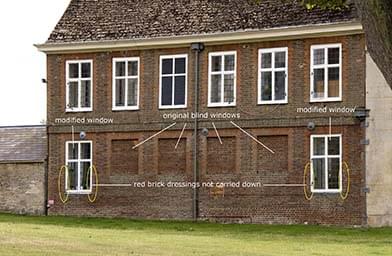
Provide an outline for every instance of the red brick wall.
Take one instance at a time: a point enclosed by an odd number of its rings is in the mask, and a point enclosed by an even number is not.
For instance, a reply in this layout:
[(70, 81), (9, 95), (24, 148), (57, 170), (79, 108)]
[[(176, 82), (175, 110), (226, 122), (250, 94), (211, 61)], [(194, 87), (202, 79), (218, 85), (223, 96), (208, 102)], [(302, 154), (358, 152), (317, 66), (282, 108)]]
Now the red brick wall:
[[(198, 127), (209, 129), (208, 137), (198, 134), (199, 146), (199, 165), (201, 181), (243, 181), (267, 183), (302, 183), (304, 166), (309, 160), (310, 134), (329, 134), (329, 117), (332, 117), (332, 132), (343, 134), (343, 160), (349, 163), (352, 173), (352, 185), (349, 198), (343, 201), (338, 194), (318, 194), (310, 201), (305, 200), (302, 187), (273, 187), (225, 189), (224, 197), (211, 196), (209, 188), (200, 188), (200, 218), (234, 221), (238, 219), (260, 223), (315, 223), (348, 225), (365, 223), (365, 195), (362, 191), (364, 184), (364, 146), (359, 143), (364, 137), (364, 130), (352, 115), (330, 114), (305, 114), (295, 112), (298, 107), (320, 106), (335, 107), (365, 106), (365, 78), (364, 39), (362, 35), (256, 43), (246, 43), (218, 46), (206, 46), (200, 57), (200, 112), (229, 112), (241, 115), (239, 119), (201, 119)], [(137, 181), (192, 181), (193, 125), (192, 120), (166, 120), (162, 114), (176, 112), (183, 113), (192, 111), (194, 107), (194, 54), (189, 48), (54, 55), (48, 55), (48, 90), (49, 156), (49, 199), (54, 199), (55, 203), (49, 210), (50, 214), (188, 219), (192, 217), (192, 188), (100, 188), (97, 201), (93, 204), (89, 203), (86, 195), (71, 195), (68, 203), (64, 205), (58, 200), (57, 179), (60, 166), (64, 164), (64, 142), (71, 139), (71, 126), (54, 124), (55, 117), (106, 117), (114, 119), (114, 125), (74, 125), (76, 133), (86, 130), (88, 139), (93, 141), (94, 153), (93, 160), (98, 170), (101, 183), (129, 183)], [(321, 43), (343, 43), (343, 102), (309, 103), (309, 61), (310, 45)], [(257, 105), (258, 48), (283, 47), (289, 47), (289, 78), (288, 104), (278, 105)], [(237, 107), (207, 108), (208, 51), (237, 50)], [(188, 53), (188, 107), (182, 110), (158, 110), (159, 74), (159, 54)], [(65, 113), (65, 60), (93, 58), (94, 74), (93, 113)], [(112, 111), (112, 57), (140, 56), (140, 111)], [(175, 121), (177, 125), (139, 147), (137, 151), (113, 148), (113, 141), (120, 140), (142, 141)], [(228, 122), (234, 121), (274, 150), (276, 154), (271, 154)], [(172, 150), (186, 122), (187, 127), (177, 150)], [(213, 128), (213, 121), (223, 139), (224, 145), (220, 146)], [(133, 170), (117, 175), (113, 171), (124, 164), (124, 169)], [(113, 163), (113, 152), (116, 159), (128, 159), (130, 163)], [(309, 121), (316, 123), (316, 130), (310, 131), (306, 128)]]
[(133, 150), (132, 147), (137, 144), (137, 140), (111, 140), (111, 151), (110, 168), (112, 176), (117, 176), (137, 175), (139, 171), (138, 166), (138, 149)]

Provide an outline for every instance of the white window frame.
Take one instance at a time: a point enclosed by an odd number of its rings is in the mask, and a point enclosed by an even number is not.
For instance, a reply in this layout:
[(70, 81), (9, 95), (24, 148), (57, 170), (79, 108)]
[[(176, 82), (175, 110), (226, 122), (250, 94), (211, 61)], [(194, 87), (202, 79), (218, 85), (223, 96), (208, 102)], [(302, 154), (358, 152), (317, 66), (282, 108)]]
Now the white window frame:
[[(342, 101), (342, 70), (343, 72), (342, 63), (342, 46), (343, 45), (340, 43), (335, 44), (311, 45), (311, 52), (310, 56), (311, 56), (310, 64), (311, 62), (310, 75), (310, 102), (331, 102)], [(337, 66), (339, 69), (339, 97), (328, 97), (329, 84), (328, 83), (328, 68), (336, 68)], [(322, 98), (317, 97), (316, 99), (314, 96), (314, 69), (324, 68), (324, 97)], [(328, 48), (339, 48), (339, 64), (328, 64)], [(316, 65), (314, 63), (314, 49), (324, 49), (324, 64), (320, 64)]]
[[(140, 96), (140, 57), (127, 57), (125, 58), (113, 58), (112, 63), (112, 110), (114, 111), (131, 110), (139, 110)], [(127, 106), (128, 102), (128, 79), (134, 79), (136, 78), (137, 80), (137, 94), (138, 92), (137, 98), (137, 102), (136, 106)], [(125, 106), (116, 106), (116, 79), (125, 79)], [(121, 76), (117, 77), (116, 74), (116, 63), (119, 62), (126, 62), (125, 73), (126, 71), (125, 76)], [(137, 61), (137, 65), (138, 71), (137, 76), (130, 76), (128, 73), (128, 63), (133, 61)]]
[[(159, 109), (176, 109), (187, 108), (187, 101), (188, 79), (188, 54), (176, 54), (174, 55), (161, 55), (159, 61), (160, 61), (159, 66)], [(177, 76), (184, 76), (185, 74), (185, 104), (180, 105), (176, 105), (174, 104), (175, 88), (175, 79), (173, 79)], [(162, 105), (162, 77), (172, 77), (172, 105)], [(172, 59), (173, 61), (173, 74), (162, 74), (162, 65), (163, 59)], [(175, 74), (175, 59), (178, 58), (185, 58), (185, 73)]]
[[(281, 47), (279, 48), (267, 48), (259, 49), (258, 58), (258, 86), (257, 84), (258, 91), (257, 100), (258, 104), (262, 105), (277, 104), (288, 104), (288, 47)], [(272, 82), (271, 88), (272, 92), (272, 100), (261, 100), (261, 72), (271, 72), (272, 76), (271, 78)], [(285, 99), (281, 100), (275, 100), (275, 72), (279, 72), (284, 71), (285, 73)], [(275, 52), (285, 52), (285, 68), (275, 68)], [(261, 68), (261, 58), (263, 53), (271, 53), (271, 68)]]
[[(209, 54), (208, 71), (208, 107), (221, 107), (236, 106), (236, 100), (237, 72), (237, 51), (223, 51), (219, 52), (210, 52)], [(221, 102), (211, 102), (211, 92), (212, 86), (211, 81), (212, 75), (221, 75)], [(227, 102), (224, 102), (224, 76), (226, 75), (230, 75), (232, 74), (234, 78), (234, 83), (233, 100), (231, 103)], [(224, 56), (226, 56), (227, 55), (234, 55), (234, 70), (232, 71), (225, 71)], [(221, 57), (222, 65), (222, 70), (220, 71), (212, 71), (212, 57), (214, 57), (215, 56), (219, 56)]]
[[(310, 166), (311, 174), (310, 172), (311, 180), (311, 192), (316, 193), (340, 193), (342, 190), (342, 134), (329, 134), (327, 135), (311, 135), (310, 140), (311, 140), (310, 147)], [(314, 181), (313, 160), (315, 159), (324, 159), (325, 163), (325, 189), (314, 189)], [(339, 158), (339, 178), (338, 176), (339, 184), (339, 189), (329, 189), (328, 178), (329, 175), (328, 170), (328, 158)], [(339, 155), (328, 155), (328, 140), (333, 137), (339, 137)], [(325, 150), (324, 155), (320, 155), (314, 156), (314, 138), (324, 138), (325, 147), (324, 150)]]
[[(93, 80), (93, 60), (89, 59), (85, 59), (87, 60), (70, 60), (66, 61), (66, 104), (65, 109), (66, 107), (66, 112), (91, 112), (93, 109), (93, 87), (94, 89)], [(82, 94), (81, 96), (81, 82), (83, 81), (91, 81), (90, 104), (91, 102), (90, 107), (80, 107)], [(77, 108), (73, 108), (69, 107), (69, 83), (72, 82), (78, 82), (78, 106)], [(79, 72), (79, 77), (77, 78), (69, 78), (69, 65), (72, 64), (78, 64)], [(82, 78), (81, 75), (82, 67), (82, 63), (90, 63), (90, 74), (91, 74), (90, 78)]]
[[(65, 172), (65, 189), (66, 193), (71, 194), (88, 194), (92, 193), (92, 170), (90, 173), (90, 189), (86, 190), (81, 188), (80, 165), (80, 163), (85, 162), (90, 162), (90, 166), (92, 166), (93, 162), (93, 145), (92, 141), (66, 141), (65, 151), (66, 155), (65, 161), (65, 165), (68, 166), (68, 163), (71, 162), (77, 163), (78, 167), (78, 170), (76, 170), (78, 174), (77, 187), (79, 189), (73, 190), (69, 190), (68, 187), (68, 171)], [(70, 144), (77, 144), (78, 148), (78, 159), (69, 159), (69, 153), (68, 149)], [(81, 144), (90, 144), (90, 159), (81, 159)]]

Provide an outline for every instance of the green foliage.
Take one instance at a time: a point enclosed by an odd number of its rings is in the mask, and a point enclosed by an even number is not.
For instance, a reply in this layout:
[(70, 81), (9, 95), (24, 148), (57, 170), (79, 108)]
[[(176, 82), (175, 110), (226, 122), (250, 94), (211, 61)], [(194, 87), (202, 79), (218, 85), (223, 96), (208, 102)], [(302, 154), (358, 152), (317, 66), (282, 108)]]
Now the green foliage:
[(347, 0), (302, 0), (302, 4), (308, 9), (310, 10), (316, 7), (319, 7), (323, 9), (340, 10), (347, 7)]
[[(347, 7), (347, 0), (301, 0), (302, 3), (307, 9), (311, 10), (317, 7), (319, 7), (322, 9), (339, 10), (343, 9)], [(253, 0), (254, 2), (259, 3), (263, 1), (264, 0)], [(284, 1), (286, 0), (282, 0)]]

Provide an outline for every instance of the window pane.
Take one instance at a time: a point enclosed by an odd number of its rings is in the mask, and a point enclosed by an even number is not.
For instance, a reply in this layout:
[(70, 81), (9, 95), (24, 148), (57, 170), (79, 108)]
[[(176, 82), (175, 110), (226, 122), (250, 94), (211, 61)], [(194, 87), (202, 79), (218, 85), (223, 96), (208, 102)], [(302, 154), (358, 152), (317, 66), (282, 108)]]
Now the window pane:
[(328, 68), (328, 97), (338, 97), (340, 96), (339, 87), (339, 77), (340, 71), (339, 67), (335, 67), (337, 68)]
[(178, 74), (184, 74), (185, 72), (186, 63), (185, 58), (176, 58), (175, 61), (175, 73)]
[(83, 160), (90, 159), (91, 157), (91, 144), (89, 143), (83, 143), (79, 144), (81, 145), (81, 159)]
[(172, 79), (174, 78), (170, 77), (162, 77), (162, 83), (161, 100), (161, 104), (164, 105), (172, 105)]
[[(91, 165), (90, 162), (81, 162), (80, 165), (80, 176), (81, 180), (80, 184), (83, 190), (87, 190), (90, 189), (91, 185), (91, 178), (90, 180), (91, 175), (89, 174), (89, 170)], [(91, 170), (90, 171), (91, 173)]]
[(272, 59), (272, 53), (262, 53), (261, 58), (261, 68), (270, 68), (272, 67), (271, 63)]
[(315, 189), (325, 189), (325, 159), (314, 159), (312, 160), (313, 168), (313, 175), (314, 181), (313, 179), (314, 184), (313, 184)]
[(324, 64), (325, 56), (324, 57), (325, 53), (325, 49), (315, 49), (313, 52), (313, 61), (314, 65), (317, 65)]
[(126, 66), (125, 62), (116, 62), (116, 76), (123, 76), (127, 75), (125, 73), (125, 66)]
[(272, 73), (270, 72), (261, 72), (261, 100), (265, 101), (272, 100)]
[(340, 49), (338, 48), (329, 48), (328, 51), (328, 64), (339, 64), (340, 60)]
[(211, 102), (214, 103), (221, 102), (221, 75), (212, 75), (211, 80)]
[(225, 63), (224, 62), (225, 67), (225, 71), (234, 71), (235, 67), (235, 56), (233, 55), (226, 55), (225, 57), (224, 55), (224, 59)]
[(285, 87), (285, 83), (286, 75), (284, 71), (280, 72), (275, 72), (275, 100), (284, 100), (286, 96)]
[(313, 89), (313, 98), (323, 98), (324, 96), (324, 82), (325, 84), (324, 77), (324, 69), (314, 69), (314, 75), (313, 73), (314, 78)]
[(282, 68), (286, 67), (286, 63), (285, 65), (286, 59), (286, 52), (276, 52), (275, 55), (275, 68)]
[(128, 94), (127, 105), (130, 106), (137, 106), (138, 92), (138, 79), (134, 78), (135, 79), (128, 79)]
[(68, 173), (67, 186), (67, 190), (77, 190), (78, 172), (78, 163), (76, 162), (71, 162), (73, 163), (68, 163)]
[(129, 61), (128, 64), (128, 76), (137, 76), (138, 74), (138, 61)]
[(91, 76), (91, 64), (89, 63), (82, 63), (82, 78), (90, 78)]
[(313, 138), (313, 155), (316, 156), (325, 155), (325, 138), (323, 137), (318, 138), (317, 136), (317, 138)]
[(222, 56), (212, 56), (212, 60), (211, 63), (212, 67), (211, 70), (214, 71), (221, 71), (222, 69)]
[(70, 82), (69, 85), (69, 96), (68, 103), (69, 101), (68, 107), (73, 108), (77, 108), (78, 106), (78, 100), (79, 96), (78, 89), (78, 82)]
[(76, 143), (69, 143), (68, 146), (68, 160), (77, 160), (78, 158), (78, 144)]
[(124, 106), (125, 104), (125, 79), (116, 79), (116, 86), (115, 90), (116, 106)]
[(339, 189), (339, 182), (340, 164), (340, 159), (338, 158), (329, 158), (328, 161), (328, 188), (331, 189)]
[(79, 78), (79, 64), (75, 63), (76, 64), (69, 64), (69, 78)]
[(162, 74), (173, 74), (173, 59), (162, 59)]
[(327, 139), (328, 143), (328, 155), (339, 155), (340, 153), (340, 138), (338, 137), (332, 137)]
[(175, 87), (174, 104), (177, 105), (184, 105), (185, 103), (185, 76), (179, 76), (175, 77)]
[(91, 81), (81, 81), (81, 107), (90, 107), (91, 105)]
[(224, 102), (228, 103), (232, 103), (234, 100), (234, 75), (232, 74), (228, 75), (225, 75), (224, 78)]

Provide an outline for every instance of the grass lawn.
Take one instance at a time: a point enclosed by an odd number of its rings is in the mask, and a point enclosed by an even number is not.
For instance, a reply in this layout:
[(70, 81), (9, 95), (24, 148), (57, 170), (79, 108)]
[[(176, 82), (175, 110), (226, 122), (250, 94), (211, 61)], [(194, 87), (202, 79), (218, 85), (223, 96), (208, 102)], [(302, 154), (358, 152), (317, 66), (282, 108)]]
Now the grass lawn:
[(345, 228), (310, 226), (241, 225), (162, 221), (150, 221), (114, 219), (56, 217), (31, 217), (0, 214), (0, 255), (94, 255), (156, 255), (189, 256), (195, 255), (224, 256), (233, 255), (238, 256), (269, 255), (342, 255), (346, 256), (371, 255), (392, 255), (392, 229), (388, 228), (373, 229)]

